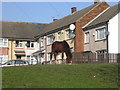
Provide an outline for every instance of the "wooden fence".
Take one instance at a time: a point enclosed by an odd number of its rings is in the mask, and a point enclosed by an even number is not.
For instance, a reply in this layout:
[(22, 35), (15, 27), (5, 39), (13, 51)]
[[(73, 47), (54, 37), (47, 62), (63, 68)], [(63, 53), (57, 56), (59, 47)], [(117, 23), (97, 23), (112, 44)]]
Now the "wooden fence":
[(76, 64), (83, 63), (120, 63), (120, 54), (106, 53), (99, 53), (101, 54), (95, 53), (86, 53), (74, 52), (73, 55), (73, 59), (72, 57), (73, 63), (78, 63)]

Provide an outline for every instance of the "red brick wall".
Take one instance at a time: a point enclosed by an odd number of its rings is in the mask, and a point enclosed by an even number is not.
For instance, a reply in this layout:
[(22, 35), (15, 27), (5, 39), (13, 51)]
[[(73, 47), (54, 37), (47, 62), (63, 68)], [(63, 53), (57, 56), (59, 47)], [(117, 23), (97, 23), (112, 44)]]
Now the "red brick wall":
[(75, 34), (76, 35), (75, 40), (75, 52), (83, 52), (84, 50), (84, 30), (83, 32), (82, 27), (92, 20), (93, 19), (103, 11), (109, 7), (109, 5), (105, 2), (100, 3), (99, 5), (95, 7), (89, 12), (81, 18), (76, 21), (76, 25)]
[(8, 48), (1, 48), (0, 46), (0, 55), (8, 55)]

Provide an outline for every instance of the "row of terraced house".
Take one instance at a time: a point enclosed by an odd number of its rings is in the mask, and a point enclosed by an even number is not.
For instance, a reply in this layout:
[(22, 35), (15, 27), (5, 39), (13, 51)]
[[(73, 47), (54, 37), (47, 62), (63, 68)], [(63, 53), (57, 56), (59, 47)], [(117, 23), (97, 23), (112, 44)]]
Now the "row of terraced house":
[[(54, 19), (52, 23), (47, 24), (41, 23), (11, 22), (7, 21), (1, 21), (1, 26), (0, 51), (0, 55), (1, 63), (8, 61), (6, 60), (20, 59), (27, 60), (32, 64), (40, 63), (41, 62), (46, 61), (50, 61), (51, 46), (54, 41), (61, 41), (66, 40), (68, 43), (70, 47), (72, 52), (82, 52), (87, 53), (91, 52), (96, 53), (120, 53), (119, 49), (118, 48), (118, 31), (119, 33), (118, 26), (119, 5), (119, 4), (116, 5), (111, 7), (105, 2), (94, 2), (94, 4), (83, 9), (79, 11), (78, 12), (76, 7), (71, 8), (71, 14), (60, 19)], [(61, 54), (59, 54), (58, 56), (57, 54), (57, 59), (61, 59)], [(70, 29), (73, 28), (73, 30)]]

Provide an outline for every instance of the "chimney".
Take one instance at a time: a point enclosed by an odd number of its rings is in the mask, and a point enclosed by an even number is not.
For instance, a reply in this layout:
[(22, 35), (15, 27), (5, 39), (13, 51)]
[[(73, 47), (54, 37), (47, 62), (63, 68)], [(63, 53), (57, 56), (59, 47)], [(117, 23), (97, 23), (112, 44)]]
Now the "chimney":
[(53, 19), (53, 21), (57, 21), (59, 19)]
[(99, 2), (101, 1), (99, 0), (94, 0), (94, 4), (98, 3)]
[(77, 12), (76, 11), (76, 7), (72, 7), (71, 9), (71, 13)]

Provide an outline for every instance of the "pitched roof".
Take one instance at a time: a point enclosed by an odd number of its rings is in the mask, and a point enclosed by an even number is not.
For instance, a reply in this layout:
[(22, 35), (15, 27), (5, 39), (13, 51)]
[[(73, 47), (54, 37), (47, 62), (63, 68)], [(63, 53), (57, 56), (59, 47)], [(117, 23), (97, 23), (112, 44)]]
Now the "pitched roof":
[(2, 30), (1, 33), (2, 31), (2, 37), (5, 38), (20, 39), (24, 39), (22, 40), (26, 39), (24, 40), (28, 39), (32, 39), (31, 40), (33, 39), (34, 41), (34, 37), (37, 35), (39, 34), (37, 33), (41, 33), (40, 32), (47, 24), (36, 23), (32, 23), (20, 22), (15, 22), (1, 21), (0, 23), (2, 23), (2, 29), (1, 28), (0, 30)]
[(100, 3), (95, 3), (97, 4), (94, 4), (88, 7), (74, 13), (65, 17), (51, 23), (47, 25), (44, 29), (42, 33), (44, 34), (48, 32), (53, 31), (57, 29), (68, 25), (72, 23), (75, 23), (76, 21), (77, 20), (87, 13), (92, 9)]
[(87, 29), (89, 27), (93, 27), (98, 24), (103, 23), (108, 21), (112, 18), (119, 13), (120, 9), (119, 11), (120, 7), (120, 4), (116, 4), (118, 5), (115, 5), (111, 7), (105, 12), (92, 22), (85, 27), (84, 29)]

